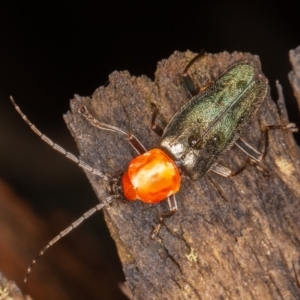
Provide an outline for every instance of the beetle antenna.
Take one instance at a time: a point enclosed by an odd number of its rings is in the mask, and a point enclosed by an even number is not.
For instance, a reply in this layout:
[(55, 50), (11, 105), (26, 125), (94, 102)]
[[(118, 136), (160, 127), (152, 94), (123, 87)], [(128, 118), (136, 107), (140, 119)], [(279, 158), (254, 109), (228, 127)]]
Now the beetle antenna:
[(96, 175), (107, 181), (111, 180), (108, 176), (94, 168), (89, 165), (82, 160), (78, 158), (74, 155), (55, 143), (49, 138), (38, 130), (35, 125), (31, 123), (27, 117), (21, 110), (19, 106), (17, 105), (12, 96), (10, 96), (10, 99), (14, 107), (19, 114), (22, 118), (28, 125), (31, 129), (34, 132), (45, 142), (49, 145), (55, 150), (61, 153), (66, 157), (74, 162), (80, 167), (83, 169), (88, 171), (95, 175)]
[(48, 244), (43, 248), (41, 250), (37, 256), (33, 259), (28, 268), (25, 276), (24, 281), (26, 283), (33, 267), (33, 266), (41, 256), (43, 256), (46, 251), (63, 237), (67, 235), (69, 233), (74, 229), (80, 225), (83, 221), (87, 219), (91, 216), (96, 212), (101, 210), (103, 208), (111, 203), (116, 198), (115, 195), (113, 195), (109, 197), (102, 203), (100, 203), (85, 213), (64, 230), (59, 233), (58, 235), (48, 242)]

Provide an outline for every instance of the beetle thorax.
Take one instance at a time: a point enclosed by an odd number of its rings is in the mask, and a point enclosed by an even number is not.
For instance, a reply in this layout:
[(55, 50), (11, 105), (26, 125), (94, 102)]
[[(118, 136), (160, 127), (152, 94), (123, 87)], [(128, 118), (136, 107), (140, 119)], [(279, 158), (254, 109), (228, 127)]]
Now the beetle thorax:
[(126, 199), (131, 200), (140, 200), (147, 203), (154, 203), (159, 202), (176, 193), (180, 187), (180, 174), (178, 168), (175, 163), (166, 153), (159, 149), (153, 149), (145, 153), (134, 158), (130, 163), (127, 170), (124, 174), (122, 178), (123, 192)]

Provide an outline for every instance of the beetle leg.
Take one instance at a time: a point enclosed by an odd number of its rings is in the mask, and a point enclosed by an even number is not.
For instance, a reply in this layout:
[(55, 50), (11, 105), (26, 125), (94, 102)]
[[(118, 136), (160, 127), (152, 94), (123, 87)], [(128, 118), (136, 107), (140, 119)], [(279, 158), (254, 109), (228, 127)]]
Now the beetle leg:
[(291, 132), (296, 132), (299, 130), (294, 123), (289, 123), (284, 125), (267, 125), (262, 128), (264, 144), (264, 148), (262, 152), (258, 151), (245, 141), (243, 139), (239, 138), (235, 143), (241, 150), (249, 156), (249, 158), (243, 166), (237, 171), (233, 171), (228, 168), (221, 165), (217, 164), (210, 169), (212, 171), (224, 177), (232, 177), (237, 175), (241, 173), (244, 169), (250, 165), (255, 166), (258, 170), (262, 172), (264, 176), (269, 176), (270, 172), (258, 163), (260, 163), (264, 159), (267, 154), (267, 150), (269, 145), (269, 130), (279, 129), (288, 130)]
[(90, 123), (92, 125), (100, 129), (105, 130), (111, 131), (122, 135), (125, 136), (130, 144), (138, 154), (142, 154), (146, 152), (148, 152), (147, 151), (141, 142), (135, 136), (131, 134), (126, 132), (119, 128), (105, 123), (100, 122), (97, 120), (90, 114), (85, 106), (81, 106), (78, 110), (78, 112), (86, 118)]
[(151, 237), (152, 239), (156, 237), (158, 234), (165, 219), (170, 217), (178, 210), (175, 195), (172, 195), (168, 197), (168, 200), (169, 212), (159, 214), (159, 219), (157, 224), (151, 233)]
[(268, 143), (267, 141), (268, 139), (268, 134), (266, 131), (264, 134), (265, 144), (265, 148), (264, 146), (265, 151), (262, 153), (257, 150), (245, 141), (243, 139), (239, 138), (235, 143), (241, 150), (249, 156), (248, 160), (242, 168), (244, 169), (248, 166), (250, 165), (254, 166), (261, 172), (262, 172), (265, 177), (268, 177), (271, 173), (265, 168), (259, 164), (263, 159), (265, 157)]
[(235, 143), (236, 147), (237, 146), (245, 153), (250, 157), (256, 161), (260, 162), (263, 158), (264, 156), (265, 155), (254, 148), (249, 144), (245, 141), (243, 139), (239, 138)]
[(270, 176), (270, 172), (263, 167), (259, 163), (264, 159), (267, 154), (267, 152), (269, 144), (269, 130), (277, 130), (279, 129), (284, 130), (288, 130), (291, 132), (298, 132), (298, 129), (295, 123), (289, 123), (287, 124), (273, 125), (264, 125), (262, 129), (263, 134), (264, 146), (262, 153), (256, 150), (247, 143), (241, 139), (239, 140), (243, 143), (238, 144), (236, 141), (236, 145), (248, 155), (250, 156), (250, 164), (254, 166), (266, 176)]
[(155, 105), (157, 104), (151, 103), (152, 108), (153, 106), (153, 111), (151, 121), (151, 130), (155, 132), (158, 136), (162, 136), (163, 132), (163, 130), (160, 126), (155, 123), (157, 116), (159, 112), (159, 110), (157, 106)]
[(238, 170), (237, 171), (233, 171), (230, 169), (219, 164), (214, 165), (210, 170), (226, 178), (235, 176), (239, 174), (249, 165), (249, 160), (247, 163)]
[(266, 125), (262, 128), (264, 144), (264, 148), (262, 152), (260, 152), (247, 143), (247, 142), (240, 138), (234, 143), (255, 162), (260, 162), (264, 159), (267, 154), (267, 150), (269, 145), (269, 130), (279, 129), (284, 130), (288, 130), (291, 132), (298, 132), (298, 129), (294, 123), (287, 123), (289, 124), (281, 125)]
[(258, 164), (255, 160), (249, 159), (248, 159), (243, 166), (238, 169), (239, 170), (234, 171), (228, 168), (218, 164), (212, 167), (210, 170), (226, 178), (231, 177), (233, 177), (239, 174), (245, 170), (248, 166), (254, 166), (261, 172), (262, 172), (265, 177), (268, 177), (270, 174), (270, 172), (262, 166)]
[[(199, 54), (194, 57), (187, 65), (181, 75), (185, 84), (187, 89), (192, 96), (196, 95), (203, 90), (206, 89), (207, 86), (203, 88), (200, 89), (196, 87), (195, 86), (188, 72), (191, 66), (199, 59), (200, 59), (205, 56), (205, 51), (206, 50), (202, 49)], [(151, 130), (153, 130), (158, 136), (162, 136), (164, 130), (158, 125), (155, 122), (156, 119), (159, 112), (159, 110), (157, 106), (153, 103), (151, 103), (153, 110), (151, 121)]]
[(198, 94), (200, 90), (196, 87), (195, 86), (189, 74), (188, 73), (189, 68), (199, 59), (205, 56), (205, 51), (206, 50), (202, 49), (199, 54), (194, 57), (187, 65), (184, 70), (182, 74), (182, 77), (187, 89), (192, 96), (194, 96)]
[(271, 125), (267, 125), (263, 126), (262, 130), (264, 135), (264, 147), (262, 159), (267, 155), (267, 151), (269, 144), (269, 130), (275, 130), (279, 129), (284, 130), (288, 130), (291, 132), (298, 132), (298, 129), (295, 123), (287, 123), (289, 124)]

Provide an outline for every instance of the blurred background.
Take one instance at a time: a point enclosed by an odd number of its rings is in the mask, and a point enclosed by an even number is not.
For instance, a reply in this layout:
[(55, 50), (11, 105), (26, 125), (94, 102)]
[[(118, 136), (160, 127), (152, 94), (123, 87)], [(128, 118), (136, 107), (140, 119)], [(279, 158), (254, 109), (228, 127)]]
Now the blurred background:
[(76, 94), (89, 97), (96, 88), (106, 83), (109, 74), (115, 70), (129, 70), (132, 75), (138, 76), (145, 74), (153, 80), (157, 62), (170, 56), (175, 50), (199, 52), (203, 48), (212, 53), (240, 51), (260, 55), (264, 74), (269, 78), (272, 91), (273, 99), (277, 99), (274, 80), (279, 79), (283, 87), (291, 122), (299, 123), (299, 114), (287, 76), (291, 68), (288, 58), (288, 51), (300, 45), (299, 21), (300, 17), (300, 6), (298, 1), (200, 1), (162, 1), (158, 4), (153, 1), (45, 1), (32, 3), (27, 1), (0, 1), (0, 270), (35, 299), (127, 299), (118, 286), (125, 281), (114, 244), (107, 230), (101, 212), (92, 218), (50, 250), (36, 265), (26, 286), (22, 282), (28, 263), (49, 240), (87, 210), (98, 202), (82, 170), (57, 153), (35, 136), (17, 114), (9, 101), (9, 94), (13, 96), (29, 119), (45, 134), (73, 153), (78, 153), (75, 144), (61, 116), (68, 111), (69, 100)]

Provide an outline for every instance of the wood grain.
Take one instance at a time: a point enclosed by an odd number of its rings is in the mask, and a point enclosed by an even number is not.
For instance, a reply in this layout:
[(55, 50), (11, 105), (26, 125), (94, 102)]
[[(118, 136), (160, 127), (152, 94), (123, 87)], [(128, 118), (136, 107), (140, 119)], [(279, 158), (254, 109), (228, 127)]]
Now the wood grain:
[[(179, 212), (165, 222), (157, 239), (151, 240), (150, 233), (157, 221), (158, 213), (167, 209), (165, 202), (155, 205), (147, 205), (140, 202), (124, 203), (117, 200), (105, 212), (105, 218), (120, 255), (128, 285), (135, 299), (300, 299), (300, 217), (300, 179), (299, 172), (300, 152), (290, 132), (278, 130), (271, 132), (268, 153), (262, 165), (272, 174), (267, 178), (256, 167), (250, 167), (236, 177), (226, 179), (210, 172), (198, 181), (183, 180), (181, 189), (177, 195)], [(78, 112), (78, 108), (84, 104), (95, 118), (103, 122), (119, 127), (136, 135), (148, 150), (158, 144), (159, 138), (150, 130), (151, 102), (155, 103), (160, 109), (159, 123), (164, 127), (172, 116), (189, 98), (181, 77), (184, 67), (195, 54), (188, 51), (184, 53), (175, 52), (168, 60), (159, 61), (154, 82), (144, 76), (138, 77), (132, 76), (126, 71), (112, 73), (109, 77), (109, 84), (96, 90), (92, 97), (76, 97), (71, 102), (71, 111), (65, 115), (65, 120), (79, 147), (81, 156), (84, 160), (101, 171), (111, 174), (124, 170), (135, 153), (124, 138), (114, 133), (93, 128)], [(224, 52), (216, 55), (209, 54), (191, 68), (191, 75), (199, 87), (206, 86), (235, 62), (249, 60), (260, 66), (258, 57), (243, 53), (231, 53)], [(242, 137), (253, 146), (260, 148), (261, 124), (287, 124), (288, 119), (280, 86), (278, 82), (279, 99), (276, 105), (268, 94), (262, 106), (244, 131)], [(233, 146), (223, 159), (222, 164), (236, 169), (246, 161), (246, 156)], [(108, 197), (107, 183), (91, 174), (87, 175), (100, 201)]]

